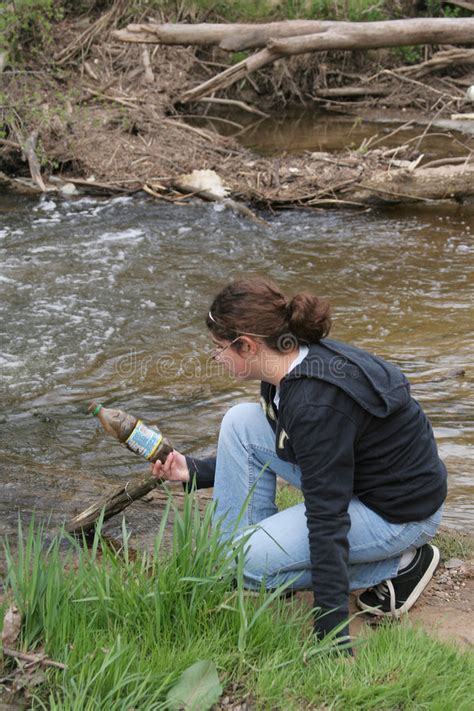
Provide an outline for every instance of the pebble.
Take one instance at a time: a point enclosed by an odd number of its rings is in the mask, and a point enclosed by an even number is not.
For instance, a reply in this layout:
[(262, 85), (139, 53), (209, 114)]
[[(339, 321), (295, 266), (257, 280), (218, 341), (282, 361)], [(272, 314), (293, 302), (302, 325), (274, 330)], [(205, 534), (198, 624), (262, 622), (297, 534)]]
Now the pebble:
[(460, 559), (456, 558), (452, 558), (450, 559), (444, 563), (444, 567), (447, 569), (451, 569), (458, 568), (462, 567), (464, 565), (464, 561)]

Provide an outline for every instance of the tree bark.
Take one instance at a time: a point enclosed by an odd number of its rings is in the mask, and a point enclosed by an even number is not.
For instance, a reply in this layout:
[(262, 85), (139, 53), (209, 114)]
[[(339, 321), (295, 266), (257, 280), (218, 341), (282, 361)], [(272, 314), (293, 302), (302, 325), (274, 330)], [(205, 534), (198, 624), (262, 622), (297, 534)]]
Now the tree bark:
[(170, 23), (158, 24), (153, 23), (143, 24), (130, 24), (125, 29), (114, 31), (113, 36), (122, 41), (131, 42), (156, 43), (172, 45), (216, 45), (228, 51), (238, 51), (263, 47), (270, 38), (299, 36), (322, 31), (324, 24), (335, 24), (306, 20), (295, 20), (260, 24), (214, 24), (210, 23), (190, 24), (174, 24)]
[[(347, 22), (298, 20), (258, 24), (214, 24), (208, 23), (194, 24), (132, 24), (113, 33), (116, 38), (123, 41), (169, 44), (200, 45), (218, 45), (222, 50), (235, 51), (264, 47), (270, 47), (269, 41), (282, 42), (283, 53), (287, 53), (287, 46), (283, 38), (295, 40), (299, 36), (305, 36), (306, 48), (301, 52), (331, 49), (356, 49), (360, 48), (398, 46), (406, 44), (417, 44), (450, 43), (454, 44), (474, 42), (474, 18), (418, 18), (412, 19), (366, 22)], [(362, 46), (352, 46), (353, 41), (357, 43), (362, 42)], [(289, 50), (289, 54), (298, 53)]]

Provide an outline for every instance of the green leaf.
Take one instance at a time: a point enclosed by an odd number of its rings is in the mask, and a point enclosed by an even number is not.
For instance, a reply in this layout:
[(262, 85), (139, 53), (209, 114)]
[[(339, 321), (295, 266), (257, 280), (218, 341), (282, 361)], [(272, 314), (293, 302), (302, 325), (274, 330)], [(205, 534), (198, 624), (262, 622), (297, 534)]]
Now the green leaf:
[(215, 663), (211, 660), (197, 661), (182, 673), (174, 687), (171, 688), (167, 695), (166, 699), (168, 707), (171, 711), (177, 711), (182, 708), (188, 711), (204, 711), (211, 708), (218, 700), (222, 692), (222, 687), (219, 680)]

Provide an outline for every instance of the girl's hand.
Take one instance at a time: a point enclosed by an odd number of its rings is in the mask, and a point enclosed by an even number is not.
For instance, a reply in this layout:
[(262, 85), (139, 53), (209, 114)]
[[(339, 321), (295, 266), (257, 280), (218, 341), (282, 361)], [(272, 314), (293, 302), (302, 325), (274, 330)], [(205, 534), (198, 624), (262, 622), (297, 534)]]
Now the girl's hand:
[(164, 464), (159, 461), (157, 461), (151, 465), (152, 474), (158, 479), (162, 481), (170, 481), (189, 482), (190, 478), (189, 470), (184, 455), (175, 450), (173, 450), (168, 456)]

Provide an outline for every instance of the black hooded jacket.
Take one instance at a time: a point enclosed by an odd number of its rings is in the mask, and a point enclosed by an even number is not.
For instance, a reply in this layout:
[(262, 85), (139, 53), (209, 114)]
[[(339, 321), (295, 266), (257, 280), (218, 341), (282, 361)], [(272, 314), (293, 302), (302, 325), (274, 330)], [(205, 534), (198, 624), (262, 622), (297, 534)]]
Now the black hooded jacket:
[[(307, 357), (281, 380), (278, 411), (274, 405), (275, 385), (261, 382), (261, 402), (268, 420), (276, 435), (276, 453), (282, 459), (300, 466), (308, 529), (315, 605), (327, 614), (316, 620), (316, 631), (323, 635), (348, 617), (348, 532), (351, 525), (347, 507), (353, 495), (390, 522), (398, 523), (423, 520), (433, 514), (441, 505), (446, 495), (446, 470), (439, 456), (430, 423), (417, 401), (411, 397), (409, 383), (397, 367), (356, 347), (329, 339), (310, 346)], [(195, 473), (197, 487), (213, 486), (215, 459), (199, 460), (188, 458), (189, 469)]]

